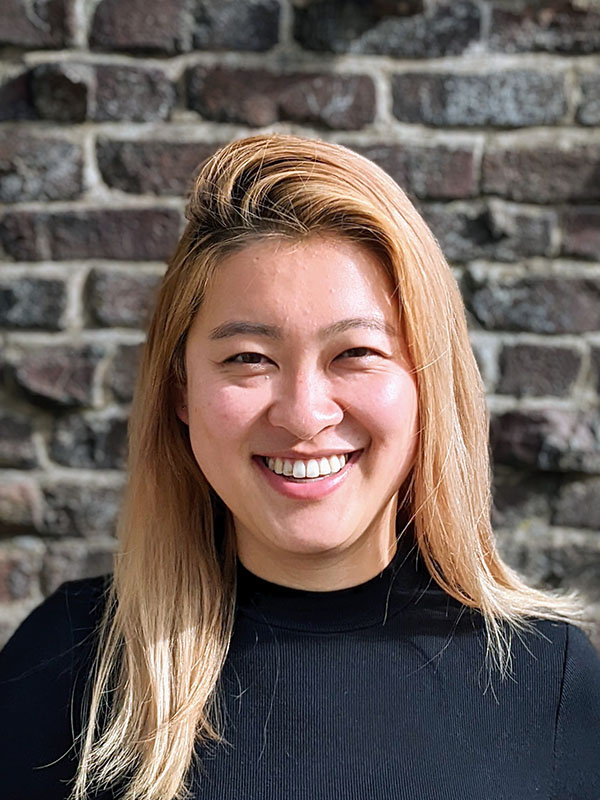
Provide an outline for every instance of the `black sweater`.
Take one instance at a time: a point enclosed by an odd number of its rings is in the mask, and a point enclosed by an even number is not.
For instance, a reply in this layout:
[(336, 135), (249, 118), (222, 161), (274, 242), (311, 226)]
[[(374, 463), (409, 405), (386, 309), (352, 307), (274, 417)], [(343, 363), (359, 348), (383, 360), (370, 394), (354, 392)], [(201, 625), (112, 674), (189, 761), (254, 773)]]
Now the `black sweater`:
[[(355, 588), (326, 592), (292, 590), (260, 579), (238, 563), (238, 607), (233, 640), (221, 682), (227, 744), (213, 745), (199, 752), (203, 767), (190, 771), (196, 800), (534, 800), (600, 800), (600, 658), (579, 628), (545, 621), (536, 622), (537, 634), (514, 639), (511, 677), (488, 676), (481, 616), (454, 601), (433, 584), (424, 568), (400, 549), (392, 562), (381, 574)], [(5, 800), (64, 800), (76, 767), (72, 737), (79, 732), (82, 691), (92, 655), (93, 629), (99, 617), (108, 577), (66, 582), (27, 618), (0, 654), (0, 799)], [(111, 791), (97, 797), (119, 797)]]

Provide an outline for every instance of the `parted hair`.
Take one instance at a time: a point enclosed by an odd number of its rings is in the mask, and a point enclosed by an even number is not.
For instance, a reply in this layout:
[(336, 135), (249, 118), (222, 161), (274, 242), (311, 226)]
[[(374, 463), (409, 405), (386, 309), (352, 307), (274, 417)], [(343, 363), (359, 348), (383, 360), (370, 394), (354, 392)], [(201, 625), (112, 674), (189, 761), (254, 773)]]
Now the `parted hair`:
[(287, 134), (261, 134), (231, 142), (202, 163), (193, 184), (186, 212), (187, 223), (162, 282), (147, 337), (130, 415), (128, 482), (118, 524), (118, 548), (97, 640), (95, 663), (90, 674), (78, 748), (79, 765), (70, 800), (83, 800), (95, 789), (122, 784), (124, 800), (178, 800), (188, 795), (190, 769), (202, 745), (223, 739), (219, 708), (219, 681), (232, 636), (236, 590), (236, 545), (231, 515), (209, 485), (192, 454), (188, 431), (175, 412), (175, 390), (185, 384), (185, 338), (223, 256), (261, 237), (283, 237), (297, 241), (318, 233), (347, 237), (375, 253), (397, 291), (400, 324), (416, 374), (420, 425), (416, 461), (399, 497), (399, 508), (410, 523), (399, 534), (408, 531), (433, 580), (450, 596), (481, 613), (485, 626), (489, 667), (504, 676), (510, 669), (511, 636), (531, 628), (534, 617), (575, 622), (579, 613), (574, 597), (532, 589), (498, 556), (491, 525), (491, 479), (488, 438), (489, 421), (482, 382), (469, 341), (464, 307), (458, 286), (434, 236), (403, 190), (376, 164), (342, 145)]

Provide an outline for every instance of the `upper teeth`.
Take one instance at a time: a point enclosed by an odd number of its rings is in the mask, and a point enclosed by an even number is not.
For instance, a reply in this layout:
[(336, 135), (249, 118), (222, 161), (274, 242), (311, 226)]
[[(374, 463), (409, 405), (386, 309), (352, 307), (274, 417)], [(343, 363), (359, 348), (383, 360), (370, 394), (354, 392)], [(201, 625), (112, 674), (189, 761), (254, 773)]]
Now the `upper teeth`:
[(344, 454), (328, 457), (323, 457), (319, 459), (301, 460), (292, 460), (277, 458), (267, 458), (266, 462), (269, 468), (276, 473), (295, 478), (314, 478), (327, 475), (338, 472), (347, 462), (350, 454)]

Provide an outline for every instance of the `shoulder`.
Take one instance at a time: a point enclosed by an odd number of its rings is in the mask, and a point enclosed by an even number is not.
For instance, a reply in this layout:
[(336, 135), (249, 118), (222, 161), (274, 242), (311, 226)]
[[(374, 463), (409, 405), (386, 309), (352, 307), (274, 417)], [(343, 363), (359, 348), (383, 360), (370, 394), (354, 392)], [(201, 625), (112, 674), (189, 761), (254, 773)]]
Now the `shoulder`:
[(97, 577), (64, 582), (27, 616), (14, 633), (0, 653), (0, 682), (9, 678), (11, 672), (18, 673), (25, 669), (48, 666), (51, 661), (75, 655), (91, 638), (101, 618), (105, 599), (111, 580), (110, 574)]

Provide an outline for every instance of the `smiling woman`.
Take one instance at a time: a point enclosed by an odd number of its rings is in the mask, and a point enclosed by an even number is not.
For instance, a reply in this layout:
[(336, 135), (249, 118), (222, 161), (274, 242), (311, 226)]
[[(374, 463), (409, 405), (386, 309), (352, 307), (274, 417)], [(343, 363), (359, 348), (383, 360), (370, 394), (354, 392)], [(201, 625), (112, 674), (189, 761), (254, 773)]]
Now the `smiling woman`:
[(129, 800), (224, 799), (481, 800), (599, 800), (600, 788), (600, 661), (577, 622), (582, 616), (574, 598), (530, 589), (498, 556), (491, 527), (488, 421), (482, 382), (471, 350), (460, 291), (434, 237), (403, 191), (376, 165), (341, 145), (286, 135), (260, 135), (227, 144), (200, 166), (187, 209), (188, 224), (166, 272), (149, 332), (131, 415), (128, 489), (120, 518), (114, 576), (66, 583), (26, 620), (0, 656), (0, 771), (8, 800)]

